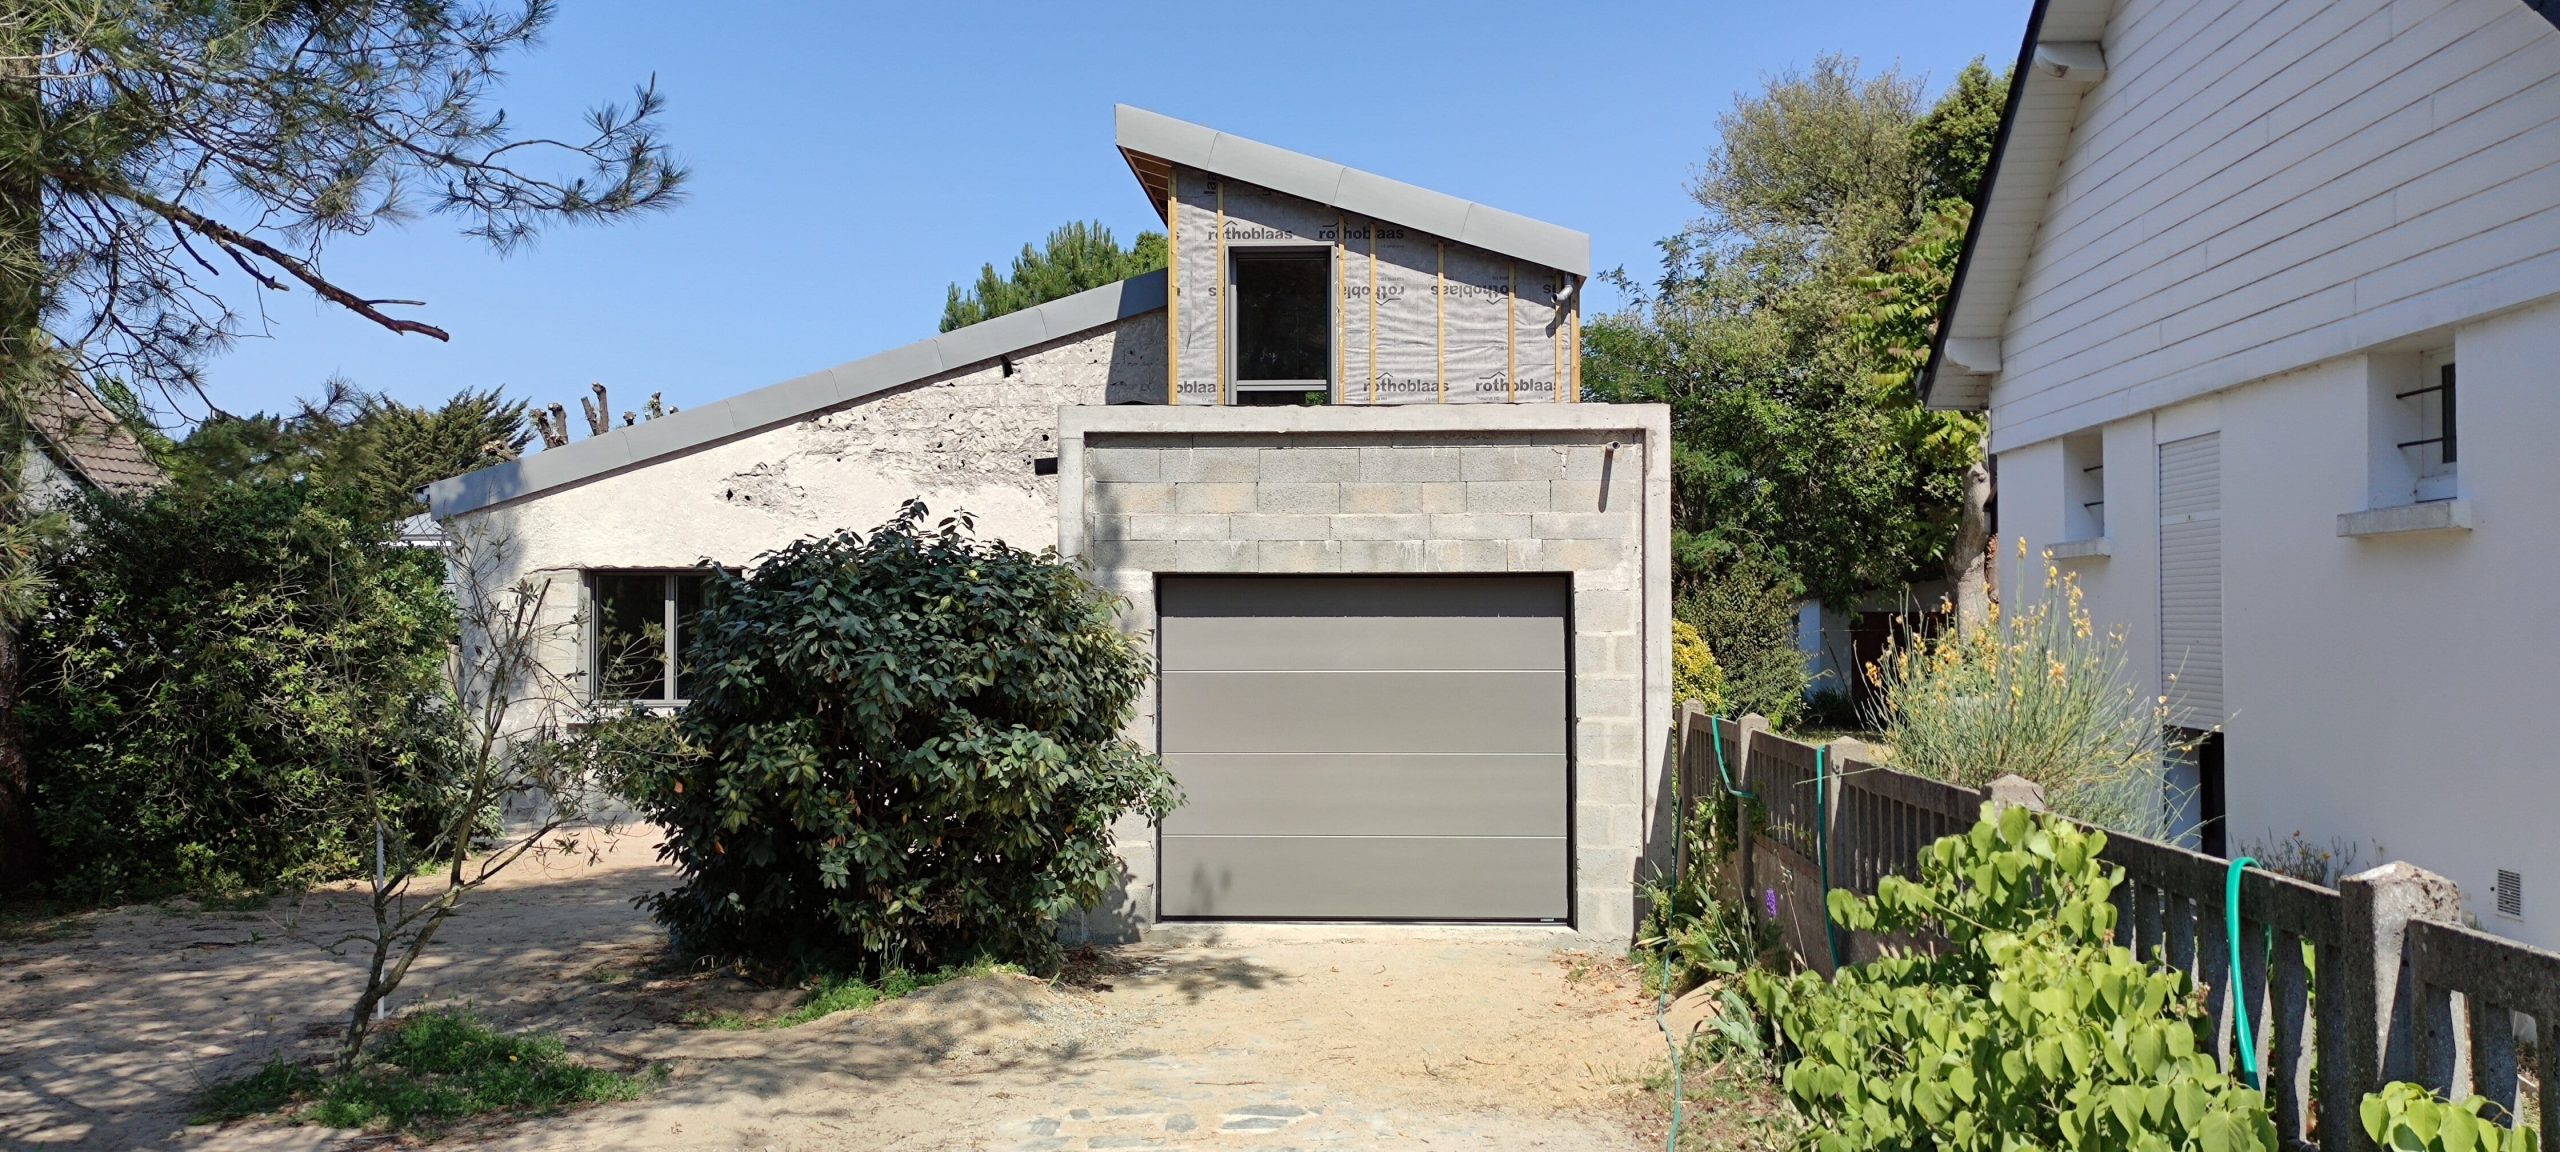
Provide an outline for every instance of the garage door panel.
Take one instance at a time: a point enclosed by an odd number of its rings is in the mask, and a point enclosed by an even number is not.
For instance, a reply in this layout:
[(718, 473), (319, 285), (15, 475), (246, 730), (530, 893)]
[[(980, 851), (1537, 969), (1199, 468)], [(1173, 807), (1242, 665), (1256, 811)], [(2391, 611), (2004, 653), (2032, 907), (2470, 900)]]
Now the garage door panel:
[(1226, 616), (1164, 618), (1160, 625), (1164, 671), (1221, 670), (1563, 670), (1566, 628), (1560, 618), (1510, 617)]
[(1162, 822), (1166, 835), (1256, 835), (1563, 836), (1566, 832), (1567, 767), (1564, 755), (1448, 754), (1193, 754), (1167, 754), (1165, 764), (1189, 798)]
[(1528, 577), (1294, 576), (1290, 577), (1218, 577), (1166, 580), (1160, 590), (1159, 615), (1190, 618), (1351, 617), (1389, 618), (1432, 617), (1563, 619), (1570, 603), (1569, 581), (1561, 576)]
[(1161, 751), (1167, 753), (1218, 752), (1563, 752), (1566, 742), (1564, 671), (1507, 672), (1479, 671), (1273, 671), (1269, 672), (1168, 672), (1161, 677)]
[(1160, 899), (1164, 916), (1221, 918), (1562, 919), (1569, 915), (1565, 838), (1165, 836), (1163, 842)]

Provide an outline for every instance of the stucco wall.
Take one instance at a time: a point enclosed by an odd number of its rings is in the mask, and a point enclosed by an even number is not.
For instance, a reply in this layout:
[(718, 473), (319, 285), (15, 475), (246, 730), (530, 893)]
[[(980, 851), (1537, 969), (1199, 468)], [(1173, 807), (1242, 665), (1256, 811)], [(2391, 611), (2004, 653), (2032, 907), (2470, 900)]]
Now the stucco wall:
[[(546, 606), (556, 620), (579, 612), (583, 569), (689, 566), (704, 560), (739, 566), (803, 536), (878, 525), (910, 498), (921, 498), (937, 516), (967, 511), (980, 532), (1035, 551), (1056, 541), (1057, 477), (1035, 475), (1034, 460), (1054, 456), (1058, 406), (1161, 400), (1166, 344), (1162, 312), (1155, 312), (1042, 345), (1004, 361), (977, 364), (804, 419), (454, 518), (455, 529), (491, 538), (506, 554), (489, 572), (501, 584), (528, 576), (553, 582)], [(585, 653), (563, 644), (548, 661), (561, 676), (583, 685)]]
[[(1156, 576), (1166, 573), (1497, 572), (1570, 573), (1573, 585), (1574, 927), (1584, 935), (1622, 945), (1634, 931), (1636, 886), (1647, 866), (1647, 849), (1668, 844), (1657, 828), (1669, 721), (1667, 409), (1651, 405), (1496, 409), (1072, 409), (1062, 413), (1063, 471), (1070, 495), (1059, 526), (1061, 551), (1088, 560), (1098, 583), (1128, 598), (1127, 628), (1152, 632)], [(1116, 829), (1130, 876), (1099, 915), (1099, 928), (1115, 931), (1152, 921), (1154, 831), (1140, 820)], [(1156, 726), (1152, 690), (1130, 734), (1152, 748)]]
[[(2560, 803), (2560, 769), (2552, 768), (2548, 694), (2560, 677), (2560, 647), (2546, 618), (2560, 554), (2560, 392), (2551, 387), (2550, 366), (2560, 363), (2560, 300), (2412, 340), (2453, 345), (2461, 370), (2459, 493), (2472, 510), (2472, 529), (2352, 539), (2338, 535), (2337, 516), (2369, 506), (2367, 357), (2343, 357), (2105, 427), (2109, 557), (2070, 561), (2102, 626), (2125, 627), (2137, 683), (2159, 683), (2156, 444), (2218, 430), (2222, 453), (2223, 599), (2228, 797), (2234, 848), (2297, 831), (2321, 843), (2338, 836), (2362, 844), (2366, 860), (2403, 858), (2456, 879), (2486, 929), (2560, 947), (2560, 843), (2549, 832)], [(2061, 442), (2050, 441), (2000, 455), (2002, 529), (2039, 550), (2061, 537)], [(2526, 915), (2520, 922), (2497, 916), (2489, 899), (2497, 869), (2522, 872)]]

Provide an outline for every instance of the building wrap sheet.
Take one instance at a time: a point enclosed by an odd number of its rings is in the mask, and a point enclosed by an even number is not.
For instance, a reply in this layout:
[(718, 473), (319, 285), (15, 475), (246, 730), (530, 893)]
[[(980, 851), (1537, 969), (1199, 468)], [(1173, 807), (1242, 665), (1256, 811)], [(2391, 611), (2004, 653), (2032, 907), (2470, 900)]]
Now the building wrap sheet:
[(1177, 404), (1216, 404), (1222, 402), (1224, 357), (1221, 327), (1220, 286), (1225, 282), (1221, 243), (1220, 183), (1215, 176), (1189, 169), (1175, 169), (1173, 201), (1170, 205), (1174, 268), (1173, 323)]
[(1571, 399), (1572, 305), (1558, 306), (1566, 274), (1387, 222), (1345, 214), (1320, 203), (1177, 166), (1171, 206), (1175, 313), (1171, 337), (1179, 404), (1223, 403), (1229, 352), (1222, 294), (1232, 250), (1253, 247), (1326, 247), (1336, 289), (1333, 333), (1334, 404), (1523, 403)]

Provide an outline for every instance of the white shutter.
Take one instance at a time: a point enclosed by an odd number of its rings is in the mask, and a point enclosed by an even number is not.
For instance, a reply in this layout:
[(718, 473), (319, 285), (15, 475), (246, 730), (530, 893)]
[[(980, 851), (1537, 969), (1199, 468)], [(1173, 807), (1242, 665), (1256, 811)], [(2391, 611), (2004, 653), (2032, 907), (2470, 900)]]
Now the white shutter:
[(2225, 721), (2222, 662), (2222, 591), (2218, 432), (2159, 445), (2161, 694), (2168, 696), (2173, 724), (2205, 730)]

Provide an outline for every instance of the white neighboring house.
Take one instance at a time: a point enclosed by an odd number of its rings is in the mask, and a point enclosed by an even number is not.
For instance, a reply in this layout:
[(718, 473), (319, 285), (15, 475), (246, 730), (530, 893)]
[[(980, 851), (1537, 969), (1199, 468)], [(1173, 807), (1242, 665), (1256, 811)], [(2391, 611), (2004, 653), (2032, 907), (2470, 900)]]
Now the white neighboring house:
[(2137, 674), (2169, 696), (2180, 725), (2212, 730), (2191, 811), (2207, 844), (2239, 851), (2276, 836), (2341, 837), (2455, 878), (2486, 929), (2560, 946), (2560, 776), (2551, 749), (2560, 646), (2542, 614), (2560, 575), (2560, 36), (2549, 14), (2519, 0), (2039, 0), (2022, 47), (1983, 208), (1973, 222), (1924, 391), (1931, 406), (1989, 410), (2005, 585), (2035, 591), (2041, 574), (2017, 578), (2016, 538), (2075, 572), (2100, 623), (2128, 631)]

